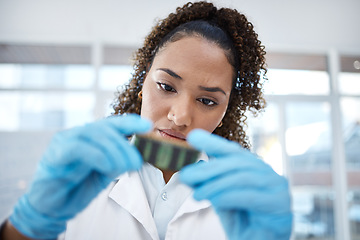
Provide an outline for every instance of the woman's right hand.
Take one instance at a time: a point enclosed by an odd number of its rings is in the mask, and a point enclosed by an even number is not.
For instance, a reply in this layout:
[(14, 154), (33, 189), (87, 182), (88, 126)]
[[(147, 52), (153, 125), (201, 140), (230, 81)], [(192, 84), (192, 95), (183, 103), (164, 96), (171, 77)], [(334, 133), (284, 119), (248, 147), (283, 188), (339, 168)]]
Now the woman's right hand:
[(140, 169), (143, 161), (137, 149), (129, 143), (126, 136), (136, 133), (145, 133), (151, 129), (151, 123), (137, 115), (132, 114), (125, 116), (115, 116), (59, 133), (54, 137), (38, 166), (32, 185), (25, 195), (19, 199), (9, 220), (16, 229), (27, 237), (38, 239), (54, 239), (65, 230), (66, 222), (86, 207), (94, 197), (119, 175), (125, 172)]

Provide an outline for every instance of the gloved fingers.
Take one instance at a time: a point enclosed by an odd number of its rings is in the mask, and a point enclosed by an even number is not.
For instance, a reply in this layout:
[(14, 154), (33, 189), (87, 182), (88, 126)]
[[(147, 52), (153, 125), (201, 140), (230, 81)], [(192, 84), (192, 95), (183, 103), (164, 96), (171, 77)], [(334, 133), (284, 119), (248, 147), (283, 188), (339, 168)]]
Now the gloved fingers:
[(59, 195), (57, 199), (67, 199), (68, 209), (64, 209), (62, 213), (59, 213), (59, 216), (64, 215), (69, 215), (74, 212), (74, 209), (71, 209), (71, 206), (73, 206), (80, 210), (86, 207), (99, 193), (101, 191), (107, 187), (114, 179), (109, 177), (101, 173), (95, 171), (91, 171), (85, 179), (80, 184), (73, 188), (69, 191), (63, 191), (62, 195)]
[(151, 130), (152, 126), (152, 122), (148, 120), (140, 117), (139, 115), (135, 114), (127, 114), (129, 115), (116, 116), (112, 116), (106, 119), (101, 120), (97, 123), (100, 124), (107, 124), (111, 125), (120, 133), (126, 135), (131, 135), (135, 133), (145, 133)]
[[(290, 239), (292, 223), (292, 215), (290, 211), (285, 214), (257, 214), (249, 213), (244, 211), (240, 211), (218, 210), (217, 212), (223, 224), (229, 239), (231, 240), (234, 239), (238, 240), (241, 239), (248, 240), (246, 239), (257, 240), (288, 240)], [(243, 219), (246, 218), (244, 221), (240, 222), (239, 219)]]
[(264, 174), (268, 174), (273, 172), (272, 168), (268, 165), (252, 156), (245, 158), (244, 159), (240, 153), (238, 156), (227, 156), (212, 160), (208, 162), (203, 162), (195, 164), (192, 164), (183, 168), (180, 172), (180, 180), (186, 184), (190, 186), (195, 186), (209, 180), (235, 171), (241, 173), (249, 171), (255, 171)]
[(27, 195), (23, 195), (16, 204), (12, 213), (9, 219), (13, 226), (20, 232), (24, 235), (32, 239), (38, 239), (40, 235), (44, 239), (55, 239), (59, 233), (63, 232), (66, 227), (66, 221), (61, 222), (56, 219), (52, 219), (45, 215), (38, 212), (29, 202), (27, 198)]
[[(85, 161), (90, 165), (98, 169), (106, 172), (117, 171), (121, 170), (122, 172), (130, 170), (135, 170), (140, 168), (142, 164), (142, 159), (140, 154), (136, 148), (132, 145), (129, 142), (124, 136), (115, 130), (113, 126), (109, 126), (105, 125), (100, 128), (92, 128), (88, 131), (79, 136), (79, 139), (102, 151), (107, 158), (99, 161)], [(106, 160), (106, 164), (103, 162)], [(99, 130), (101, 132), (99, 135)]]
[[(31, 189), (37, 193), (28, 196), (30, 202), (36, 207), (38, 211), (43, 213), (50, 217), (55, 218), (64, 217), (68, 219), (72, 218), (74, 214), (82, 210), (91, 200), (97, 196), (99, 192), (108, 186), (108, 185), (113, 179), (101, 173), (94, 171), (87, 171), (86, 174), (79, 173), (83, 176), (86, 175), (81, 182), (75, 182), (68, 177), (60, 179), (48, 179), (46, 183), (39, 184), (35, 181)], [(54, 209), (61, 209), (61, 211), (54, 211)], [(44, 184), (46, 184), (46, 188), (44, 188)]]
[[(262, 236), (268, 236), (270, 237), (265, 239), (281, 239), (288, 240), (290, 236), (291, 232), (292, 222), (292, 214), (290, 210), (282, 213), (270, 214), (251, 214), (249, 220), (253, 223), (250, 228), (258, 232), (262, 231), (264, 235)], [(258, 239), (264, 239), (263, 237)], [(250, 236), (252, 235), (247, 235)]]
[(254, 171), (250, 170), (252, 171), (240, 172), (236, 171), (228, 172), (220, 176), (206, 181), (195, 186), (194, 198), (198, 200), (209, 199), (226, 191), (230, 191), (234, 189), (254, 189), (258, 190), (260, 189), (264, 191), (274, 189), (281, 187), (285, 188), (287, 185), (286, 181), (283, 180), (283, 178), (275, 174), (265, 174), (262, 172)]
[[(126, 116), (114, 116), (104, 119), (98, 121), (93, 123), (86, 124), (85, 126), (73, 128), (73, 129), (63, 131), (55, 135), (51, 142), (49, 149), (50, 155), (56, 155), (51, 158), (56, 159), (60, 159), (59, 165), (61, 162), (66, 163), (65, 159), (61, 156), (64, 152), (61, 147), (67, 145), (70, 141), (78, 139), (88, 141), (95, 143), (100, 144), (108, 140), (106, 139), (111, 139), (115, 142), (117, 142), (119, 138), (125, 139), (125, 135), (130, 135), (134, 133), (141, 133), (149, 131), (151, 128), (151, 122), (145, 119), (140, 118), (140, 116), (134, 114), (130, 114)], [(60, 157), (56, 156), (60, 155)]]
[(238, 143), (228, 140), (217, 135), (213, 134), (201, 129), (195, 129), (190, 132), (187, 137), (187, 141), (195, 148), (201, 151), (205, 152), (210, 156), (218, 157), (219, 156), (234, 154), (234, 153), (239, 154), (244, 154), (245, 157), (249, 153), (251, 153), (247, 150), (242, 148)]
[(86, 127), (78, 128), (73, 131), (70, 135), (66, 133), (65, 135), (61, 134), (56, 136), (55, 143), (51, 145), (47, 152), (44, 154), (44, 159), (54, 165), (60, 166), (70, 164), (74, 161), (80, 161), (102, 172), (111, 174), (112, 172), (117, 173), (140, 168), (142, 164), (141, 157), (136, 148), (129, 144), (129, 141), (110, 124), (97, 125), (93, 124)]
[(140, 116), (135, 114), (130, 114), (125, 116), (114, 116), (97, 122), (88, 126), (85, 131), (80, 132), (79, 137), (102, 150), (111, 164), (109, 165), (103, 165), (101, 161), (99, 166), (96, 161), (94, 165), (105, 171), (110, 171), (110, 169), (122, 169), (123, 171), (140, 169), (142, 162), (142, 158), (136, 148), (129, 144), (128, 140), (123, 136), (135, 133), (143, 133), (148, 131), (151, 129), (152, 123), (145, 119), (140, 118)]
[(241, 239), (264, 240), (264, 239), (271, 240), (287, 240), (290, 238), (278, 238), (281, 236), (278, 236), (275, 234), (273, 229), (266, 228), (263, 226), (257, 226), (254, 224), (250, 226), (243, 232), (242, 233)]
[[(59, 179), (62, 179), (76, 183), (80, 181), (87, 175), (89, 171), (91, 171), (90, 167), (77, 160), (69, 161), (65, 164), (60, 165), (58, 164), (54, 164), (50, 161), (42, 160), (44, 161), (40, 161), (37, 167), (37, 170), (34, 181), (37, 182), (45, 181), (48, 182), (47, 185), (50, 185), (49, 180), (54, 179), (55, 181), (59, 181)], [(99, 156), (99, 158), (104, 155), (96, 149), (89, 149), (89, 153), (93, 157)], [(75, 155), (72, 156), (75, 160), (77, 156), (74, 154)], [(81, 146), (78, 146), (77, 149), (81, 149)]]
[[(78, 156), (74, 153), (73, 157), (75, 160), (65, 165), (52, 165), (45, 161), (40, 161), (38, 167), (37, 173), (30, 187), (29, 192), (34, 194), (29, 194), (29, 201), (35, 206), (37, 206), (39, 212), (43, 212), (52, 217), (65, 216), (72, 218), (71, 213), (79, 212), (75, 209), (81, 210), (81, 206), (84, 206), (113, 180), (117, 176), (119, 172), (115, 170), (108, 171), (89, 165), (82, 160), (78, 160)], [(99, 149), (91, 147), (86, 143), (81, 143), (77, 142), (77, 145), (69, 144), (74, 148), (76, 153), (87, 151), (89, 157), (85, 160), (91, 163), (98, 161), (100, 168), (108, 164), (105, 155)], [(60, 212), (52, 210), (63, 209)], [(80, 158), (84, 157), (80, 153)]]
[(210, 201), (216, 209), (221, 209), (230, 210), (232, 209), (245, 210), (249, 211), (253, 213), (259, 212), (260, 213), (281, 214), (290, 212), (290, 197), (288, 191), (284, 189), (283, 191), (270, 191), (258, 189), (235, 189), (231, 190), (225, 191), (217, 195), (210, 198)]
[(231, 237), (238, 237), (234, 239), (239, 239), (240, 236), (245, 232), (248, 227), (249, 223), (248, 212), (243, 210), (225, 210), (215, 209), (215, 210), (219, 217), (226, 233), (230, 240), (233, 238)]
[[(79, 190), (85, 187), (84, 195), (81, 198), (85, 199), (88, 194), (93, 191), (98, 191), (106, 186), (110, 181), (103, 181), (106, 179), (113, 179), (118, 175), (105, 174), (81, 161), (76, 161), (76, 160), (66, 165), (52, 165), (45, 161), (39, 161), (37, 172), (29, 190), (30, 193), (37, 193), (29, 195), (29, 200), (36, 206), (41, 203), (40, 209), (44, 212), (52, 212), (56, 204), (64, 204), (64, 199), (68, 199), (69, 202)], [(85, 149), (88, 150), (88, 154), (93, 158), (88, 160), (91, 161), (96, 158), (100, 159), (104, 159), (104, 155), (97, 149), (85, 146)], [(103, 177), (102, 183), (96, 178), (90, 177), (96, 172)], [(81, 149), (84, 144), (80, 144), (77, 149)]]

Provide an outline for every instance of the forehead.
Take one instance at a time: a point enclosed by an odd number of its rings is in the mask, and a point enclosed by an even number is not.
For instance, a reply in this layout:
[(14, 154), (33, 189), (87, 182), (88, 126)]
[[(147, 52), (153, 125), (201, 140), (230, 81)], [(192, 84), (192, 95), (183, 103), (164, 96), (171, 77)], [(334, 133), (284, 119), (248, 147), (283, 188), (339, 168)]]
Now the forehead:
[(224, 50), (214, 43), (200, 37), (186, 37), (174, 42), (167, 43), (158, 53), (154, 59), (153, 64), (154, 68), (159, 67), (168, 68), (174, 71), (182, 77), (187, 78), (194, 78), (195, 75), (197, 80), (198, 79), (215, 83), (219, 82), (228, 86), (225, 87), (231, 89), (231, 85), (233, 73), (233, 68), (227, 58)]

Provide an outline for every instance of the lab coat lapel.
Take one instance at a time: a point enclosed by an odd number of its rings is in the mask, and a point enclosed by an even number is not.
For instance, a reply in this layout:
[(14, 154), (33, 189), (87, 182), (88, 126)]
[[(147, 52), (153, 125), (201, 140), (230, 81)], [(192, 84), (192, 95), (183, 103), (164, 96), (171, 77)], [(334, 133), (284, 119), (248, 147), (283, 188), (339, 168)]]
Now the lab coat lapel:
[(126, 210), (138, 221), (142, 224), (145, 229), (154, 240), (158, 240), (159, 237), (155, 223), (153, 219), (149, 205), (147, 199), (139, 174), (136, 172), (129, 172), (131, 173), (126, 173), (121, 176), (111, 192), (110, 191), (109, 197)]
[(190, 213), (202, 210), (203, 209), (211, 207), (211, 205), (210, 201), (205, 200), (199, 201), (195, 200), (192, 195), (194, 194), (190, 194), (186, 199), (177, 212), (174, 217), (171, 221), (172, 222), (179, 218), (183, 215), (187, 213)]
[[(188, 213), (195, 212), (212, 206), (210, 202), (206, 200), (200, 201), (195, 200), (193, 197), (193, 193), (191, 193), (185, 200), (175, 215), (171, 222), (174, 221), (182, 216), (183, 214)], [(198, 161), (203, 161), (207, 162), (210, 160), (205, 152), (202, 152), (200, 156)]]

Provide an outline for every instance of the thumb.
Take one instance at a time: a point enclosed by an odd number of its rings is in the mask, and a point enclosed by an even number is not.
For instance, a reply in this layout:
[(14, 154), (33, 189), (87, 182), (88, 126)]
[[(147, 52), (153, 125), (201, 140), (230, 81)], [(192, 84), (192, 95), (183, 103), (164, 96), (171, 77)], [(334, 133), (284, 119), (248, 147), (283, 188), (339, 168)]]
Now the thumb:
[(227, 155), (241, 152), (246, 150), (241, 148), (241, 147), (238, 143), (228, 140), (217, 135), (213, 134), (201, 129), (194, 129), (188, 134), (187, 141), (195, 148), (201, 151), (205, 151), (209, 155), (214, 157), (222, 155)]
[(130, 135), (134, 133), (145, 133), (151, 130), (152, 126), (152, 122), (146, 119), (140, 117), (139, 115), (135, 114), (127, 114), (129, 115), (117, 116), (113, 116), (107, 119), (105, 119), (105, 121), (109, 121), (109, 124), (116, 128), (120, 133), (126, 135)]

